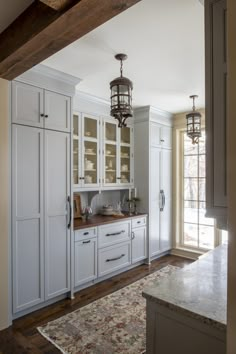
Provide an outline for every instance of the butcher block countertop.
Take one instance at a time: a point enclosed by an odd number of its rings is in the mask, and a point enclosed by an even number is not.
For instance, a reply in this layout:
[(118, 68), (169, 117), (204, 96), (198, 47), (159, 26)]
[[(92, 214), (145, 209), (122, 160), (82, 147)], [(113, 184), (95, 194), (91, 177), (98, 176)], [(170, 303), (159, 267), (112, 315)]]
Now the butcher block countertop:
[(142, 213), (135, 215), (131, 215), (125, 214), (124, 216), (120, 216), (116, 215), (117, 216), (111, 216), (95, 215), (91, 216), (88, 220), (82, 219), (74, 219), (74, 230), (84, 229), (85, 228), (94, 227), (115, 222), (136, 218), (145, 216), (148, 214)]

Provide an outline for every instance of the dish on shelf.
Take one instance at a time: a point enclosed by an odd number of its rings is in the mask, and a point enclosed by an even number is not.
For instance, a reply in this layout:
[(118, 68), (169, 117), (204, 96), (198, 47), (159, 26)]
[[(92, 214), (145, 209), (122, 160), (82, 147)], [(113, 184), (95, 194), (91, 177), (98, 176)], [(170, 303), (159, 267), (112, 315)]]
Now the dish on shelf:
[(94, 149), (90, 148), (86, 148), (85, 151), (85, 153), (92, 154), (94, 153)]
[(127, 153), (123, 153), (122, 152), (121, 157), (129, 157), (129, 154)]
[(86, 133), (85, 131), (85, 136), (91, 136), (91, 132), (87, 131)]
[(106, 150), (106, 154), (109, 155), (111, 155), (111, 151), (110, 150)]
[(114, 211), (112, 206), (110, 205), (106, 206), (103, 206), (101, 210), (100, 209), (100, 214), (106, 216), (110, 216), (114, 215)]

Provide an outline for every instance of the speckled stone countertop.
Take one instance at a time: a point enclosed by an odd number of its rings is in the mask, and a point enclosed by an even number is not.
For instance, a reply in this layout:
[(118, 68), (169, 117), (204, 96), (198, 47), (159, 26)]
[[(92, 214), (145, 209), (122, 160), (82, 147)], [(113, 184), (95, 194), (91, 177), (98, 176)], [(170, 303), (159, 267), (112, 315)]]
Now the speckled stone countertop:
[(144, 289), (143, 295), (146, 299), (166, 307), (172, 310), (186, 315), (208, 324), (222, 331), (226, 331), (227, 286), (227, 245), (223, 245), (218, 247), (214, 250), (208, 253), (193, 263), (179, 270), (168, 276), (157, 281), (156, 285), (149, 288)]

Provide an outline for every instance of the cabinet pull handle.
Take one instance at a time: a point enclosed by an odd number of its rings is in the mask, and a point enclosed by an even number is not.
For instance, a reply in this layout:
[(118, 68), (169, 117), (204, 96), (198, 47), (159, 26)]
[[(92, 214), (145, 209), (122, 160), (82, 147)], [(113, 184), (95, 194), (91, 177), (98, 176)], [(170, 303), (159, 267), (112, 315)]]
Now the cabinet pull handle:
[(124, 231), (126, 230), (122, 230), (122, 231), (114, 233), (106, 234), (105, 236), (109, 237), (110, 236), (114, 236), (119, 235), (126, 232)]
[(120, 256), (114, 258), (108, 259), (106, 259), (106, 262), (109, 262), (118, 260), (125, 256), (125, 254), (121, 254)]
[(165, 194), (163, 189), (163, 209), (164, 211), (165, 203)]
[(160, 190), (161, 202), (160, 211), (162, 212), (164, 209), (164, 202), (163, 195), (164, 191), (162, 190)]
[(90, 233), (88, 232), (84, 232), (83, 235), (88, 235)]
[(161, 138), (161, 142), (164, 142), (166, 140), (162, 139)]
[(140, 224), (141, 222), (142, 221), (137, 221), (137, 224)]
[(43, 112), (42, 114), (40, 114), (41, 117), (45, 117), (44, 116)]
[(91, 240), (87, 240), (89, 241), (83, 241), (83, 244), (87, 244), (91, 242)]
[(45, 118), (48, 118), (48, 115), (44, 115)]
[(132, 235), (131, 239), (133, 240), (135, 238), (135, 234), (136, 233), (132, 232)]
[(72, 212), (71, 207), (71, 199), (69, 195), (67, 199), (69, 212), (68, 210), (69, 214), (69, 221), (67, 226), (69, 230), (71, 226), (71, 216)]
[(120, 180), (121, 180), (121, 177), (118, 177), (115, 179)]

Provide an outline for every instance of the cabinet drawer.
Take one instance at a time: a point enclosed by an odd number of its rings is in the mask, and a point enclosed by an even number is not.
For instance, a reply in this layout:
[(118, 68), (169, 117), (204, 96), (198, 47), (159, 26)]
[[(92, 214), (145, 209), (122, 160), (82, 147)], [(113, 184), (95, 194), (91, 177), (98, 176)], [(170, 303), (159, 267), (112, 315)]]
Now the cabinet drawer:
[(146, 225), (146, 217), (138, 217), (140, 218), (136, 218), (132, 219), (132, 228), (134, 228)]
[(99, 250), (98, 257), (98, 270), (99, 276), (103, 276), (111, 272), (115, 271), (119, 269), (127, 266), (131, 264), (131, 244), (130, 242), (126, 242), (126, 243), (110, 247), (109, 247)]
[(78, 230), (74, 231), (75, 235), (75, 242), (81, 240), (88, 239), (94, 237), (98, 236), (97, 235), (97, 228), (95, 227), (96, 228), (91, 228)]
[(127, 222), (115, 223), (107, 225), (101, 226), (98, 229), (98, 244), (99, 248), (112, 245), (121, 242), (125, 241), (129, 241), (131, 238), (131, 223), (132, 222), (128, 221)]

